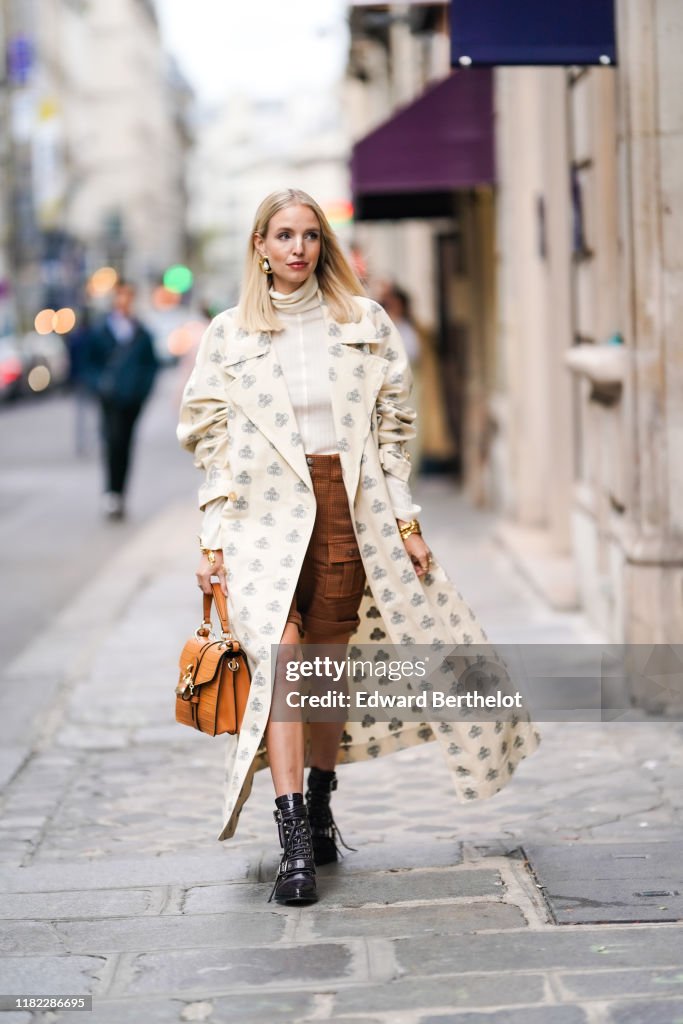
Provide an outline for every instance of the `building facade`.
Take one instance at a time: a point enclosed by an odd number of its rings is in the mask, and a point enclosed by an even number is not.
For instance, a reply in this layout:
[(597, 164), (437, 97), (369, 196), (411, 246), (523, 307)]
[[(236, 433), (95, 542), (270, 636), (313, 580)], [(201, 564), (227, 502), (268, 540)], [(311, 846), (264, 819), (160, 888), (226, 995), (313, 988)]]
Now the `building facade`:
[(27, 330), (40, 306), (80, 303), (84, 278), (99, 265), (112, 262), (124, 274), (144, 283), (159, 275), (169, 264), (183, 259), (186, 248), (186, 156), (189, 143), (188, 116), (189, 90), (164, 52), (151, 0), (86, 0), (2, 0), (1, 11), (8, 73), (2, 91), (7, 230), (11, 250), (9, 274), (20, 330)]
[(119, 263), (126, 275), (145, 282), (159, 276), (169, 264), (183, 260), (186, 250), (186, 161), (190, 138), (186, 112), (189, 90), (163, 48), (152, 0), (89, 0), (85, 13), (88, 38), (88, 89), (81, 124), (82, 135), (76, 148), (81, 155), (83, 170), (70, 204), (69, 221), (72, 231), (87, 242), (89, 259), (92, 264)]
[[(553, 606), (584, 610), (602, 635), (613, 641), (641, 644), (675, 643), (683, 630), (683, 484), (681, 370), (683, 167), (683, 7), (675, 0), (615, 0), (618, 64), (611, 67), (497, 67), (494, 72), (496, 186), (454, 191), (452, 218), (420, 223), (367, 224), (361, 231), (374, 261), (420, 293), (419, 307), (445, 339), (441, 354), (458, 365), (449, 380), (450, 422), (461, 457), (461, 482), (474, 501), (500, 511), (498, 538), (524, 573)], [(444, 38), (443, 5), (363, 5), (353, 5), (352, 22), (357, 28), (349, 65), (353, 89), (364, 97), (353, 109), (367, 112), (363, 131), (426, 85), (424, 52), (441, 53), (443, 42), (420, 42), (420, 30)], [(647, 684), (633, 682), (635, 700), (656, 710), (666, 703)]]
[[(635, 644), (675, 643), (683, 630), (683, 525), (680, 512), (683, 481), (681, 379), (683, 264), (679, 226), (683, 217), (682, 175), (683, 71), (678, 55), (683, 45), (683, 8), (673, 0), (617, 0), (617, 68), (563, 69), (500, 69), (497, 74), (499, 119), (498, 280), (500, 357), (506, 372), (497, 399), (501, 417), (494, 477), (508, 525), (502, 531), (510, 550), (550, 600), (563, 607), (581, 606), (610, 640)], [(641, 688), (636, 694), (641, 703), (656, 705), (657, 699)]]
[[(347, 163), (348, 141), (341, 123), (339, 93), (335, 89), (318, 94), (298, 94), (272, 99), (233, 95), (205, 118), (198, 130), (196, 149), (192, 158), (190, 224), (198, 243), (198, 267), (204, 301), (218, 308), (226, 308), (237, 301), (247, 245), (256, 209), (263, 198), (273, 190), (290, 187), (302, 188), (317, 199), (332, 218), (338, 205), (349, 199), (349, 179)], [(348, 241), (348, 233), (343, 224), (336, 226), (343, 240)]]
[[(383, 216), (382, 205), (365, 220), (361, 201), (362, 181), (357, 183), (358, 222), (354, 233), (368, 264), (370, 287), (381, 297), (382, 282), (390, 278), (409, 294), (422, 337), (422, 371), (419, 375), (420, 417), (427, 429), (421, 439), (417, 462), (430, 471), (447, 471), (462, 484), (470, 498), (478, 505), (488, 502), (487, 481), (491, 426), (487, 396), (495, 376), (495, 330), (494, 193), (490, 183), (475, 177), (467, 187), (452, 186), (436, 205), (428, 202), (430, 189), (421, 187), (418, 174), (413, 182), (407, 174), (406, 195), (393, 195)], [(432, 108), (437, 92), (451, 79), (448, 3), (373, 5), (359, 2), (350, 7), (351, 45), (345, 92), (351, 135), (357, 151), (374, 137), (378, 158), (385, 141), (394, 146), (397, 164), (403, 164), (406, 150), (417, 149), (443, 127), (444, 120), (458, 119), (457, 107)], [(423, 119), (427, 128), (420, 138), (409, 137)], [(425, 152), (422, 159), (426, 165), (439, 153)]]
[[(399, 4), (384, 5), (350, 4), (349, 14), (351, 34), (348, 68), (344, 86), (344, 108), (348, 134), (353, 145), (392, 116), (396, 110), (408, 105), (422, 94), (426, 88), (450, 75), (450, 45), (446, 4), (421, 5)], [(358, 221), (354, 237), (365, 254), (371, 278), (391, 277), (411, 294), (417, 318), (429, 329), (435, 329), (438, 317), (438, 295), (433, 286), (437, 273), (434, 239), (441, 229), (448, 228), (450, 217), (436, 223), (420, 218), (402, 218), (393, 220), (372, 222)]]

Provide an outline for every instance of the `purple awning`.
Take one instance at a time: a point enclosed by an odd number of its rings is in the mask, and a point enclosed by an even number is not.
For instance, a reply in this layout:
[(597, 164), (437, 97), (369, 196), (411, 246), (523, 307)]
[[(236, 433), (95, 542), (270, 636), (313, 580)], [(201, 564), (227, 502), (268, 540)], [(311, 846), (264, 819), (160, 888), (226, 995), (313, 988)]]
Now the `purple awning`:
[(351, 156), (351, 174), (356, 216), (360, 219), (369, 219), (420, 216), (437, 216), (451, 212), (453, 190), (494, 183), (493, 96), (492, 72), (487, 67), (455, 71), (356, 144)]

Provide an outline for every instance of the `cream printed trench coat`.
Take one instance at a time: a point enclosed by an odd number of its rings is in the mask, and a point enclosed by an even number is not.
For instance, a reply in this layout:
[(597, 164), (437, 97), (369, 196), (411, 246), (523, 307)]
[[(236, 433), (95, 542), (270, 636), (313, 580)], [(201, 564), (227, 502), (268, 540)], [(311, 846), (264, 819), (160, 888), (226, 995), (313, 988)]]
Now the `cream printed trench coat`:
[[(277, 352), (277, 340), (268, 333), (248, 333), (234, 325), (234, 309), (219, 314), (205, 331), (182, 401), (177, 437), (206, 475), (199, 492), (199, 507), (219, 496), (227, 498), (222, 520), (222, 544), (227, 572), (231, 628), (244, 648), (252, 673), (252, 692), (239, 736), (226, 736), (225, 819), (219, 840), (233, 836), (241, 809), (250, 792), (255, 771), (268, 765), (263, 739), (271, 702), (271, 645), (279, 643), (314, 524), (316, 508), (311, 478)], [(430, 573), (418, 578), (400, 537), (385, 482), (384, 470), (407, 480), (411, 467), (403, 445), (413, 434), (414, 411), (407, 406), (412, 378), (401, 337), (382, 307), (367, 298), (357, 299), (363, 312), (360, 323), (336, 323), (323, 302), (332, 408), (344, 483), (368, 583), (358, 612), (362, 621), (350, 640), (349, 654), (355, 644), (425, 644), (436, 650), (461, 644), (484, 644), (487, 638), (471, 610), (438, 563), (436, 552)], [(462, 802), (491, 796), (506, 785), (519, 762), (537, 749), (541, 735), (524, 711), (504, 721), (419, 723), (347, 722), (337, 761), (344, 763), (375, 757), (436, 738), (452, 771), (457, 800)]]

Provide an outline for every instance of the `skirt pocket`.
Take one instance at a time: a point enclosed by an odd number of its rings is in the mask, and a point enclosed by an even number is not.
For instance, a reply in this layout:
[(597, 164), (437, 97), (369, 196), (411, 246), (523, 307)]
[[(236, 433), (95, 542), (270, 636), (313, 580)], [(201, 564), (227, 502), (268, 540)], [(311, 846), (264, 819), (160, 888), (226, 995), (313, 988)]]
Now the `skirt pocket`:
[(365, 584), (365, 572), (362, 559), (354, 538), (349, 541), (338, 541), (328, 544), (328, 555), (329, 563), (325, 578), (324, 593), (325, 598), (345, 598), (350, 597), (362, 590)]

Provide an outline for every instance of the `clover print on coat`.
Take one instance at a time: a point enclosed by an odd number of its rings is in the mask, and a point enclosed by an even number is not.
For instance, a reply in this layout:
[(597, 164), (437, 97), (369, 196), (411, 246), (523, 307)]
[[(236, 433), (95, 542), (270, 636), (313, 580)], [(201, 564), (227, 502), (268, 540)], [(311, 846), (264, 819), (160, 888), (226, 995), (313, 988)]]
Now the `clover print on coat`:
[[(204, 333), (194, 369), (183, 395), (178, 437), (205, 476), (199, 487), (199, 504), (236, 491), (239, 501), (227, 502), (222, 520), (226, 561), (230, 574), (228, 611), (252, 669), (252, 688), (240, 735), (220, 738), (226, 741), (224, 820), (219, 839), (233, 836), (242, 806), (250, 791), (253, 773), (268, 766), (262, 737), (268, 720), (273, 646), (280, 641), (315, 519), (315, 498), (298, 425), (269, 334), (251, 334), (236, 327), (232, 309), (216, 317)], [(437, 652), (457, 645), (487, 642), (474, 614), (440, 565), (437, 550), (429, 573), (417, 578), (393, 519), (385, 474), (390, 472), (407, 480), (411, 469), (404, 445), (414, 434), (415, 414), (409, 403), (411, 372), (400, 335), (381, 306), (365, 298), (357, 299), (363, 315), (358, 323), (335, 323), (319, 292), (326, 328), (320, 341), (327, 346), (331, 402), (344, 483), (367, 582), (359, 613), (361, 620), (350, 645), (420, 643)], [(457, 799), (463, 802), (490, 797), (507, 785), (518, 764), (538, 747), (541, 734), (521, 712), (515, 721), (479, 723), (477, 735), (470, 735), (471, 722), (434, 723), (380, 722), (368, 716), (361, 722), (348, 722), (340, 746), (340, 763), (380, 757), (419, 742), (438, 741), (450, 770)]]

